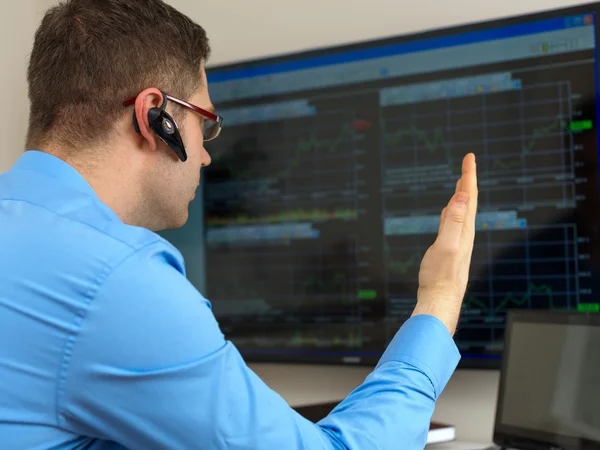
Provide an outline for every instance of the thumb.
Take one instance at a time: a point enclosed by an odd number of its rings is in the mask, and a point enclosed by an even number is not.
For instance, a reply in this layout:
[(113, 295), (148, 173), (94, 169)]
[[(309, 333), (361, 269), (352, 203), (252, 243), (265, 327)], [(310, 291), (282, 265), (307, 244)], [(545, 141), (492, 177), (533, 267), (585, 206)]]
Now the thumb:
[(452, 198), (447, 207), (437, 240), (438, 245), (449, 251), (457, 251), (459, 248), (467, 211), (467, 207), (469, 202), (469, 195), (463, 192), (459, 192)]

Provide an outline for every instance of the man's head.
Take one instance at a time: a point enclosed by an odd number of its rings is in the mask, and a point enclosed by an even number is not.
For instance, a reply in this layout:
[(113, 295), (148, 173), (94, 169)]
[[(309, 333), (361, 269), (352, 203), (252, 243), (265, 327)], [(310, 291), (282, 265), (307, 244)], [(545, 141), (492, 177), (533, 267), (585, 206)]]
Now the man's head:
[[(49, 10), (37, 31), (28, 72), (30, 106), (30, 119), (27, 147), (50, 152), (72, 164), (86, 177), (101, 199), (114, 209), (125, 222), (157, 230), (179, 227), (186, 222), (188, 206), (200, 181), (200, 169), (211, 161), (204, 147), (203, 130), (207, 117), (183, 107), (172, 101), (167, 101), (166, 112), (172, 116), (179, 128), (189, 158), (184, 163), (158, 136), (149, 123), (148, 114), (152, 108), (160, 107), (165, 99), (162, 92), (207, 110), (212, 110), (203, 65), (211, 53), (205, 30), (161, 0), (67, 0)], [(124, 101), (135, 96), (135, 103), (124, 107)], [(139, 132), (134, 131), (134, 110), (139, 126)]]

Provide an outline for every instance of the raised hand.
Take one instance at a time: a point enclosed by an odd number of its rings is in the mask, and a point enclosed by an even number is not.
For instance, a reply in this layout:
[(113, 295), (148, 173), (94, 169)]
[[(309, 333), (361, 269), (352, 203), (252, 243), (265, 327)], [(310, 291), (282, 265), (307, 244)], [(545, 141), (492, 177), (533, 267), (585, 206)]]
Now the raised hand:
[(456, 186), (456, 193), (442, 212), (438, 235), (436, 240), (426, 253), (422, 261), (419, 276), (418, 301), (412, 316), (425, 314), (435, 316), (445, 324), (449, 331), (453, 336), (457, 326), (467, 285), (473, 249), (475, 233), (475, 220), (477, 211), (478, 193), (475, 155), (469, 153), (463, 160), (462, 175)]

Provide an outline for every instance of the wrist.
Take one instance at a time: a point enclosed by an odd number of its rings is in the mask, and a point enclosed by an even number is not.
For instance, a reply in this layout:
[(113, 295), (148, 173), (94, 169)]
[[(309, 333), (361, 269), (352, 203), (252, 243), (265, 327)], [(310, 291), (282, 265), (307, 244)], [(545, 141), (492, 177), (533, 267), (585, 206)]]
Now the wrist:
[(446, 296), (436, 296), (433, 298), (419, 300), (413, 311), (412, 317), (423, 315), (432, 316), (440, 320), (446, 327), (451, 335), (453, 336), (456, 330), (460, 313), (460, 304), (456, 304), (456, 301)]

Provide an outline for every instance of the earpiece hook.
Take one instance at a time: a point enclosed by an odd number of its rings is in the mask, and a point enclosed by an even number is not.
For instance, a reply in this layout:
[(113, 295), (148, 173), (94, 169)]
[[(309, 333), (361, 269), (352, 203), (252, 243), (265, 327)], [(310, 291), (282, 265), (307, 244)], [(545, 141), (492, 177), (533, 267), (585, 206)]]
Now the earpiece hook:
[[(148, 119), (150, 126), (158, 137), (175, 152), (179, 159), (184, 163), (187, 159), (187, 153), (177, 124), (173, 118), (166, 111), (168, 98), (167, 94), (162, 91), (163, 101), (161, 106), (150, 109), (148, 113)], [(137, 133), (140, 133), (139, 123), (134, 109), (133, 118), (134, 128)]]

